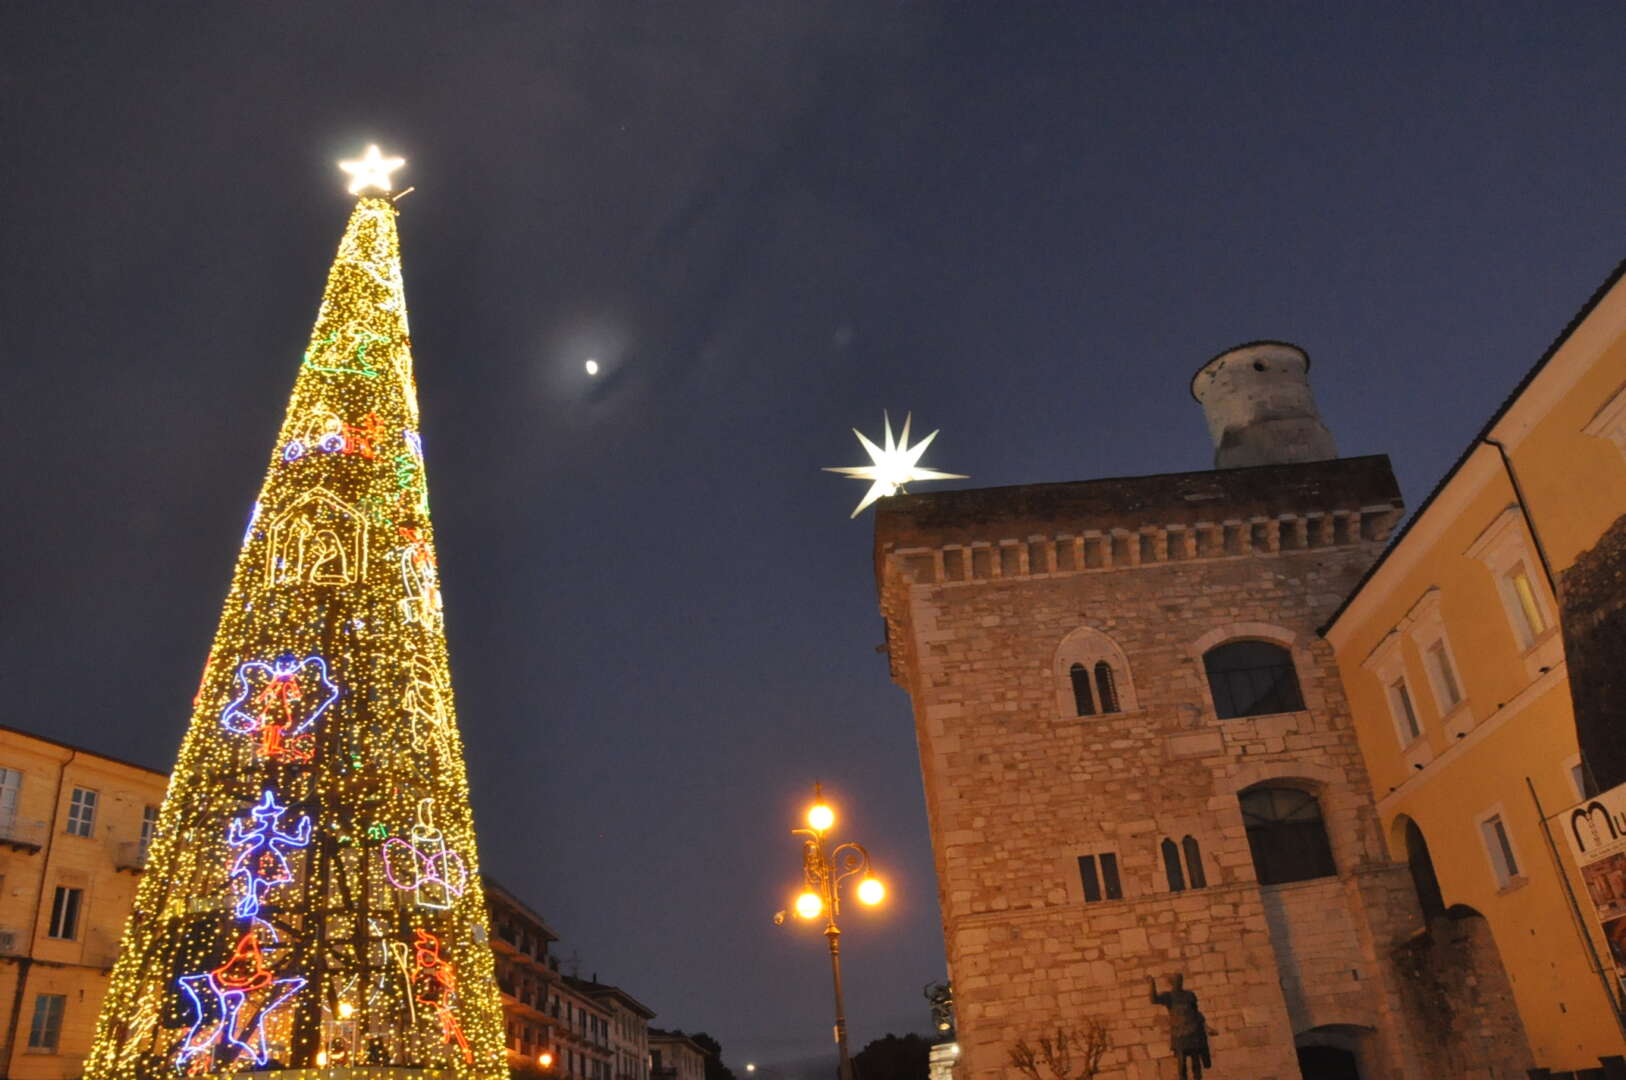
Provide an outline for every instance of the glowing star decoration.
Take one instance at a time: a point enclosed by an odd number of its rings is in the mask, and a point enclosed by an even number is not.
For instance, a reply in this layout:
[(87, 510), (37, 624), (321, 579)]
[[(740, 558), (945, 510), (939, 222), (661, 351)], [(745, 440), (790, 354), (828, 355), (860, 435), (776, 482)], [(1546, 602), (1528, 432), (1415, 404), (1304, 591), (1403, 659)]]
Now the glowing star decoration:
[(181, 976), (177, 983), (190, 1000), (194, 1013), (193, 1023), (181, 1042), (176, 1061), (177, 1071), (186, 1072), (191, 1059), (209, 1052), (218, 1044), (247, 1054), (258, 1067), (271, 1060), (265, 1024), (273, 1019), (273, 1014), (308, 982), (300, 977), (277, 979), (267, 965), (254, 931), (250, 931), (239, 940), (231, 957), (223, 965), (210, 971)]
[(459, 1046), (465, 1064), (472, 1061), (472, 1052), (459, 1022), (452, 1009), (456, 996), (456, 979), (454, 966), (440, 956), (440, 940), (423, 929), (416, 929), (414, 947), (417, 970), (414, 976), (414, 996), (418, 1004), (429, 1006), (439, 1018), (445, 1043)]
[(259, 755), (272, 760), (309, 761), (312, 754), (310, 733), (315, 724), (339, 697), (338, 687), (330, 678), (325, 660), (315, 654), (300, 661), (288, 656), (272, 661), (246, 661), (237, 669), (238, 694), (221, 714), (221, 725), (231, 733), (257, 735)]
[(312, 822), (308, 816), (303, 816), (292, 832), (283, 831), (279, 821), (288, 808), (276, 802), (272, 790), (267, 788), (258, 804), (251, 808), (247, 826), (243, 819), (233, 819), (228, 835), (228, 845), (239, 850), (231, 866), (230, 877), (240, 895), (233, 910), (238, 918), (257, 919), (266, 893), (274, 886), (292, 882), (294, 878), (288, 859), (289, 852), (307, 847), (312, 836)]
[(855, 428), (854, 433), (871, 458), (871, 465), (852, 467), (827, 467), (823, 470), (839, 473), (852, 478), (872, 481), (872, 486), (849, 517), (856, 518), (862, 511), (881, 498), (900, 493), (906, 484), (918, 481), (969, 478), (960, 474), (950, 474), (919, 467), (918, 462), (937, 434), (936, 430), (913, 446), (909, 446), (909, 434), (912, 415), (906, 415), (900, 438), (895, 441), (888, 416), (884, 413), (884, 447), (878, 447)]
[(339, 167), (352, 177), (347, 190), (352, 194), (361, 194), (374, 187), (382, 193), (392, 191), (391, 173), (406, 163), (403, 157), (384, 157), (377, 145), (369, 145), (362, 158), (339, 162)]

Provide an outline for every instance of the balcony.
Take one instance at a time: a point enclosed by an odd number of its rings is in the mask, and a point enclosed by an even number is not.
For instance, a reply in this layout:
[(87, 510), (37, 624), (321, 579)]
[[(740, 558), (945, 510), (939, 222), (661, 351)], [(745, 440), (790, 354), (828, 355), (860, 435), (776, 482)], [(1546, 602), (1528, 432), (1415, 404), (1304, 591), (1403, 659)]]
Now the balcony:
[(148, 845), (136, 841), (119, 843), (115, 846), (114, 863), (116, 872), (129, 872), (137, 875), (144, 870), (148, 859)]
[(26, 821), (13, 819), (9, 821), (0, 821), (0, 845), (24, 853), (36, 853), (43, 848), (48, 827), (44, 820)]

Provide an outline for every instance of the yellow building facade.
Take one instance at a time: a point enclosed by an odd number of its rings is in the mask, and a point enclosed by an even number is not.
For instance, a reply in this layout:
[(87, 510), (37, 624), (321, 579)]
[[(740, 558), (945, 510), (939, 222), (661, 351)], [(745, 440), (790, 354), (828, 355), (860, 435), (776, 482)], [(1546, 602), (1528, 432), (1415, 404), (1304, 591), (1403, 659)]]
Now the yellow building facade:
[(106, 988), (168, 782), (168, 775), (12, 729), (0, 727), (0, 1022), (4, 1022), (3, 1076), (11, 1080), (61, 1080), (82, 1075)]
[(1568, 685), (1556, 590), (1564, 570), (1626, 511), (1626, 285), (1617, 271), (1506, 401), (1323, 630), (1335, 651), (1391, 854), (1412, 864), (1424, 908), (1447, 920), (1484, 916), (1496, 942), (1535, 1061), (1551, 1071), (1599, 1068), (1599, 1059), (1626, 1053), (1618, 990), (1601, 935), (1556, 822), (1543, 823), (1581, 798), (1585, 782)]

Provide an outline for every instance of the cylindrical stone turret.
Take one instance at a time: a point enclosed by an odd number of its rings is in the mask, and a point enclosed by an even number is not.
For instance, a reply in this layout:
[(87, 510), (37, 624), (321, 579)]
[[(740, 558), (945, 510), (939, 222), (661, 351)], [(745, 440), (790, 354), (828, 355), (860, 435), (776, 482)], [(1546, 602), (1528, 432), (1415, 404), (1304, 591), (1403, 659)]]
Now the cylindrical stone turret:
[(1333, 437), (1320, 418), (1308, 382), (1309, 356), (1302, 348), (1284, 342), (1259, 341), (1234, 347), (1209, 360), (1193, 377), (1191, 393), (1202, 406), (1215, 448), (1214, 467), (1220, 469), (1332, 459), (1338, 456)]

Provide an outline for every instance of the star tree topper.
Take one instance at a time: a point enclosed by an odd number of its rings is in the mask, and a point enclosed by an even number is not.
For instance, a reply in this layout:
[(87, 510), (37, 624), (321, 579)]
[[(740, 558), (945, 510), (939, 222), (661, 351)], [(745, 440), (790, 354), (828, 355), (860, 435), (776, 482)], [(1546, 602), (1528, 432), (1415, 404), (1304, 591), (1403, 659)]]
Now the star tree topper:
[(913, 446), (908, 445), (912, 414), (907, 414), (899, 437), (895, 442), (888, 415), (883, 411), (884, 433), (884, 447), (879, 447), (855, 428), (854, 433), (871, 458), (871, 465), (852, 467), (825, 467), (824, 471), (837, 472), (852, 478), (872, 481), (872, 486), (849, 517), (853, 518), (881, 498), (899, 493), (910, 482), (928, 480), (964, 479), (969, 477), (959, 474), (951, 474), (918, 467), (917, 463), (938, 433), (937, 429)]
[(382, 192), (392, 191), (391, 173), (406, 163), (402, 157), (384, 157), (376, 145), (369, 145), (363, 157), (355, 160), (339, 162), (339, 167), (352, 177), (347, 190), (352, 194), (360, 194), (370, 188), (375, 188)]

